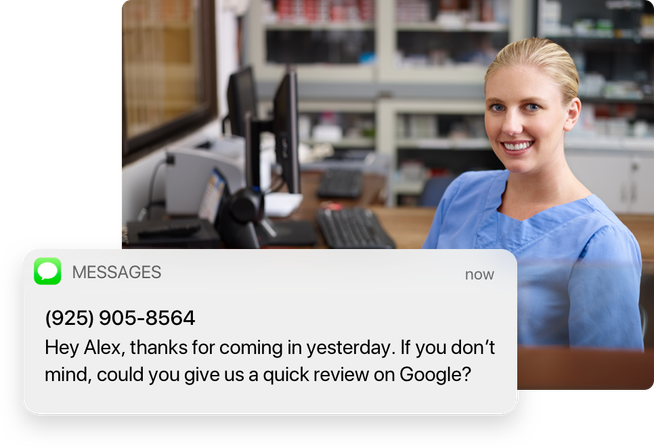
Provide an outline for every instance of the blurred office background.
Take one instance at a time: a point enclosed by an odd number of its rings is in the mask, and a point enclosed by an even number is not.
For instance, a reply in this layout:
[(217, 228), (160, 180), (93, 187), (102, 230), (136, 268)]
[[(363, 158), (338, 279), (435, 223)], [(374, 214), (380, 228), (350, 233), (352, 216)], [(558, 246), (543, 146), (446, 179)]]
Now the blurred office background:
[[(287, 64), (297, 67), (299, 88), (300, 136), (305, 144), (330, 143), (337, 155), (374, 152), (388, 158), (387, 205), (415, 205), (430, 178), (453, 176), (467, 170), (501, 168), (486, 138), (483, 120), (484, 107), (483, 78), (488, 64), (505, 44), (530, 36), (548, 37), (565, 47), (574, 59), (581, 77), (582, 119), (566, 139), (567, 158), (575, 174), (616, 213), (654, 214), (654, 59), (654, 7), (646, 0), (227, 0), (195, 2), (191, 0), (131, 0), (124, 9), (125, 45), (124, 55), (128, 129), (136, 133), (171, 115), (183, 114), (199, 104), (197, 84), (208, 78), (196, 57), (200, 48), (211, 48), (199, 41), (196, 21), (210, 13), (214, 18), (216, 86), (203, 86), (203, 94), (218, 96), (215, 112), (220, 120), (228, 111), (225, 95), (228, 76), (243, 65), (252, 65), (259, 99), (259, 116), (268, 115), (274, 90)], [(140, 197), (123, 197), (127, 203), (142, 204), (153, 163), (133, 163), (134, 156), (123, 154), (123, 172), (130, 192), (140, 191)], [(130, 44), (141, 51), (141, 42), (153, 52), (148, 67), (166, 66), (161, 82), (138, 86), (139, 64), (130, 64)], [(167, 92), (166, 107), (134, 108), (134, 92), (158, 92)], [(147, 14), (163, 23), (155, 27), (130, 28), (131, 20)], [(202, 11), (204, 3), (214, 3), (212, 12)]]
[(654, 78), (654, 8), (646, 0), (566, 0), (253, 0), (244, 16), (241, 63), (253, 65), (263, 113), (286, 63), (298, 66), (302, 139), (308, 143), (328, 140), (337, 151), (374, 151), (390, 156), (393, 170), (389, 187), (389, 204), (416, 205), (429, 177), (455, 175), (466, 170), (501, 168), (487, 141), (483, 121), (483, 75), (499, 49), (510, 42), (532, 36), (547, 37), (562, 45), (573, 56), (581, 77), (582, 120), (566, 138), (567, 159), (576, 175), (617, 213), (654, 213), (654, 98), (651, 91)]

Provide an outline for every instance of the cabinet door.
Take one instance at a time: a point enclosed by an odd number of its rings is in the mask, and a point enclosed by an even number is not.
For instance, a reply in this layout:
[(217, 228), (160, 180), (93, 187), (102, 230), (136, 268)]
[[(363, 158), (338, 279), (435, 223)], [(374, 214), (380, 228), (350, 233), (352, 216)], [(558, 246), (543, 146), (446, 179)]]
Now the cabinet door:
[(631, 213), (640, 214), (654, 214), (654, 157), (634, 157), (632, 161), (632, 167), (631, 202)]
[(631, 165), (631, 157), (627, 155), (605, 155), (593, 153), (576, 153), (567, 154), (566, 158), (573, 173), (589, 190), (597, 196), (615, 213), (625, 213), (630, 211)]

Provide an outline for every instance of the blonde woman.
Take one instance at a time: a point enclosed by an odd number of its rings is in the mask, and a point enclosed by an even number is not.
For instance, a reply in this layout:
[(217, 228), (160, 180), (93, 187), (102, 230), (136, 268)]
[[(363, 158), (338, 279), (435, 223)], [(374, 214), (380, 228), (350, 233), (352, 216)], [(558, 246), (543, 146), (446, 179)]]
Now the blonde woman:
[(505, 166), (505, 171), (468, 172), (458, 177), (448, 188), (439, 205), (424, 248), (454, 248), (505, 249), (513, 253), (518, 262), (518, 343), (525, 345), (560, 345), (634, 349), (643, 350), (638, 307), (641, 267), (640, 249), (634, 237), (612, 212), (575, 177), (567, 165), (564, 152), (564, 137), (575, 125), (580, 116), (581, 102), (577, 97), (578, 75), (572, 59), (564, 49), (547, 39), (530, 38), (507, 45), (488, 68), (485, 78), (485, 126), (493, 150)]

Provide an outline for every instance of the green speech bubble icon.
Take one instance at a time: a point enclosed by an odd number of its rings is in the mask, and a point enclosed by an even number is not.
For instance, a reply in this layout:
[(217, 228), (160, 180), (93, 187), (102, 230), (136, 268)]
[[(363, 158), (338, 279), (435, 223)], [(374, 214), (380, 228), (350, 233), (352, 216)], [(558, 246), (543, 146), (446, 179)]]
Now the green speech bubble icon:
[(59, 259), (55, 258), (37, 258), (34, 263), (34, 279), (37, 284), (42, 285), (55, 285), (61, 282), (61, 263)]

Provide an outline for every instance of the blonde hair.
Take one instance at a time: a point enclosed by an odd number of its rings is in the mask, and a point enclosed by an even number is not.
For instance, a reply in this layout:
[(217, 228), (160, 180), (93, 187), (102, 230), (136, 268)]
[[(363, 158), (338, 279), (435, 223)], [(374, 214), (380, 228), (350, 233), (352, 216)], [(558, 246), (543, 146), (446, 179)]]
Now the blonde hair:
[(547, 39), (532, 37), (509, 44), (500, 51), (493, 62), (489, 66), (484, 79), (484, 89), (490, 77), (500, 69), (523, 65), (537, 67), (543, 70), (561, 90), (563, 97), (563, 104), (569, 103), (573, 98), (577, 97), (579, 84), (579, 77), (574, 63), (567, 51), (557, 44)]

